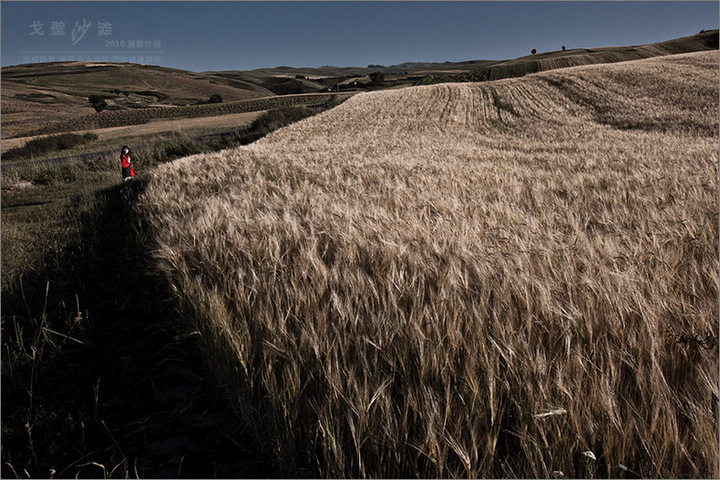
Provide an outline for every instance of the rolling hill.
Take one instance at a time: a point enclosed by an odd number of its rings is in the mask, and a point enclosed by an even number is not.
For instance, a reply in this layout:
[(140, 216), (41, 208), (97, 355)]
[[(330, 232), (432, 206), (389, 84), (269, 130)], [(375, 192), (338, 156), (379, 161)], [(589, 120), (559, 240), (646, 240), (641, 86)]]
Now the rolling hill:
[(718, 474), (718, 149), (718, 52), (704, 52), (553, 70), (515, 78), (477, 83), (453, 83), (358, 94), (336, 108), (276, 132), (251, 145), (214, 154), (188, 157), (157, 168), (140, 202), (154, 237), (157, 263), (206, 355), (206, 360), (268, 452), (273, 452), (287, 476), (368, 477), (673, 477), (716, 478)]
[[(106, 99), (109, 112), (144, 110), (195, 104), (207, 102), (211, 94), (219, 94), (227, 103), (274, 95), (270, 91), (254, 85), (235, 82), (231, 85), (212, 76), (161, 67), (114, 63), (74, 62), (23, 65), (2, 68), (2, 130), (3, 138), (26, 135), (54, 124), (67, 123), (95, 112), (88, 102), (89, 95), (98, 95)], [(169, 117), (172, 110), (165, 110)]]
[[(22, 65), (2, 68), (2, 138), (7, 138), (66, 131), (79, 125), (91, 125), (94, 111), (87, 101), (91, 94), (106, 98), (109, 112), (114, 126), (126, 119), (132, 124), (143, 119), (172, 118), (179, 113), (172, 108), (206, 103), (212, 94), (219, 94), (226, 104), (279, 95), (315, 93), (331, 90), (358, 91), (370, 89), (406, 87), (421, 84), (466, 81), (480, 81), (518, 76), (554, 68), (599, 63), (607, 63), (718, 48), (718, 31), (714, 30), (657, 44), (628, 47), (613, 47), (547, 52), (508, 61), (475, 60), (455, 63), (406, 63), (392, 66), (299, 68), (283, 67), (261, 69), (250, 71), (224, 71), (197, 73), (163, 67), (113, 63), (74, 62)], [(371, 85), (367, 82), (353, 82), (352, 79), (365, 77), (379, 70), (385, 77), (381, 85)], [(186, 111), (187, 115), (203, 114), (212, 115), (218, 114), (212, 107)], [(235, 110), (246, 111), (246, 106), (237, 106)], [(106, 120), (101, 118), (97, 125), (104, 125)]]
[(239, 71), (211, 72), (226, 78), (237, 78), (249, 83), (264, 85), (268, 78), (291, 78), (298, 75), (320, 80), (329, 86), (335, 85), (340, 78), (344, 79), (365, 76), (377, 71), (384, 73), (390, 86), (406, 86), (416, 84), (420, 78), (426, 77), (425, 83), (438, 83), (452, 81), (482, 81), (521, 76), (530, 73), (558, 68), (634, 60), (659, 56), (718, 49), (718, 30), (709, 30), (690, 36), (657, 43), (634, 46), (623, 46), (592, 48), (578, 48), (539, 53), (509, 60), (472, 60), (460, 62), (427, 63), (423, 62), (408, 62), (392, 66), (345, 67), (297, 68), (287, 67), (269, 68), (243, 72)]
[(522, 74), (576, 66), (607, 63), (612, 63), (700, 51), (718, 49), (718, 30), (702, 31), (695, 35), (658, 43), (627, 47), (617, 47), (587, 48), (545, 52), (499, 63), (489, 68), (488, 79), (497, 79), (518, 76)]

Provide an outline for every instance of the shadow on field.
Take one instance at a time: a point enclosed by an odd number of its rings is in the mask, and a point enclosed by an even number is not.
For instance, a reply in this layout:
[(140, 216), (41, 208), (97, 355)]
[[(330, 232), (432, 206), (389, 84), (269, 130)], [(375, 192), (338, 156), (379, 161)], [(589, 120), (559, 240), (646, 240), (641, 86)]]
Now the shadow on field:
[[(148, 247), (142, 233), (141, 220), (121, 198), (119, 185), (97, 193), (99, 207), (84, 219), (81, 246), (65, 254), (50, 272), (40, 272), (3, 291), (2, 400), (2, 477), (78, 477), (230, 478), (278, 476), (271, 465), (262, 460), (223, 394), (203, 368), (193, 335), (186, 330), (170, 303), (160, 281), (151, 274)], [(141, 180), (132, 185), (130, 202), (143, 187)]]

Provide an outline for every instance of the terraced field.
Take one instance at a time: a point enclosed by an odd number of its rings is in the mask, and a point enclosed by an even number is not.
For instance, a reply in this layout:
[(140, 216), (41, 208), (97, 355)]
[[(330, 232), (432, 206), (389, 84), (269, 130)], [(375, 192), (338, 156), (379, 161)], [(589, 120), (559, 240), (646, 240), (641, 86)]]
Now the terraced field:
[[(268, 452), (274, 452), (288, 475), (421, 477), (718, 477), (718, 60), (717, 51), (545, 72), (521, 78), (474, 84), (447, 84), (357, 95), (337, 108), (269, 135), (252, 145), (215, 154), (189, 157), (157, 168), (142, 201), (156, 240), (156, 259), (203, 344), (207, 360)], [(187, 176), (189, 167), (204, 174)]]

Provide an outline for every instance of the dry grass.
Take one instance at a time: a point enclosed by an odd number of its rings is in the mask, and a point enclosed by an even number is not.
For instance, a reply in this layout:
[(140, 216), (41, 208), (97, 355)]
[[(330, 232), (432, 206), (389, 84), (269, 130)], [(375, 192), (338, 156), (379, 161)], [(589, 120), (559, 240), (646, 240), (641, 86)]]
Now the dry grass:
[(358, 95), (337, 108), (277, 132), (252, 145), (211, 155), (192, 156), (157, 168), (143, 201), (158, 243), (157, 260), (204, 339), (208, 360), (237, 402), (239, 410), (290, 475), (412, 477), (549, 477), (556, 470), (569, 477), (600, 476), (718, 477), (718, 449), (718, 55), (712, 52), (542, 73), (518, 79), (476, 84), (450, 84)]

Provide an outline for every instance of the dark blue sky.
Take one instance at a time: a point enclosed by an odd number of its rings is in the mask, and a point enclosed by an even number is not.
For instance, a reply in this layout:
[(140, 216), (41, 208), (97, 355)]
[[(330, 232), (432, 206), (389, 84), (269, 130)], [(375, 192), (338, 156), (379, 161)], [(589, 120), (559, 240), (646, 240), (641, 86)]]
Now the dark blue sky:
[(41, 61), (84, 60), (129, 61), (155, 64), (197, 71), (238, 69), (242, 70), (283, 65), (316, 67), (323, 65), (347, 66), (388, 65), (411, 61), (435, 62), (486, 59), (507, 59), (527, 55), (535, 47), (539, 52), (558, 49), (564, 45), (571, 48), (645, 44), (694, 34), (703, 29), (718, 29), (719, 16), (718, 2), (473, 2), (144, 2), (25, 2), (3, 1), (1, 5), (1, 62), (3, 66)]

